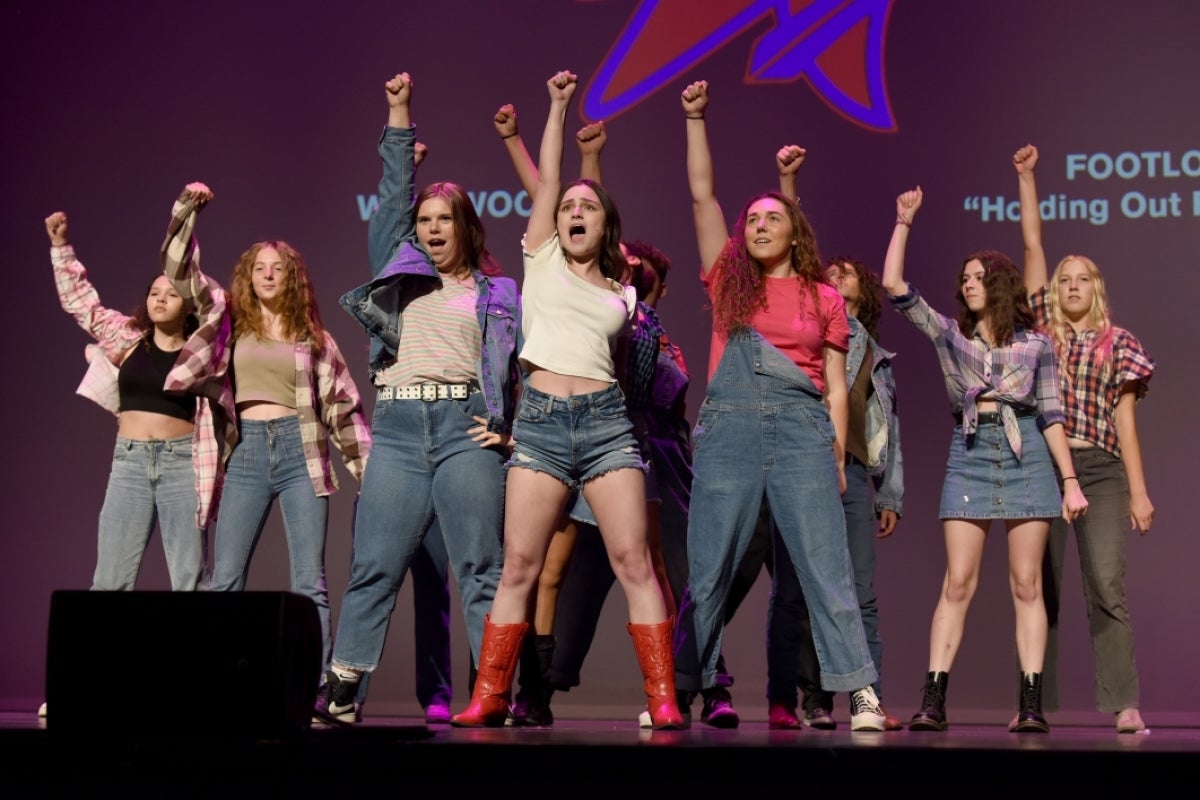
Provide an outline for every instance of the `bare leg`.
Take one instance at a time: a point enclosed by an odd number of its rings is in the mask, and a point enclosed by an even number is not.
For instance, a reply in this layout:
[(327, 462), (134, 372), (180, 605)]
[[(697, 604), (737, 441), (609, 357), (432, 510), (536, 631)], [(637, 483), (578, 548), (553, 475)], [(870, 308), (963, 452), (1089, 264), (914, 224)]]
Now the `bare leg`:
[(550, 543), (569, 493), (567, 486), (551, 475), (530, 469), (513, 467), (509, 469), (506, 481), (504, 563), (500, 582), (494, 598), (490, 619), (493, 624), (512, 624), (524, 622), (527, 618), (530, 600), (537, 585)]
[(615, 575), (624, 590), (629, 608), (629, 621), (639, 624), (659, 623), (667, 619), (666, 608), (648, 546), (644, 476), (640, 470), (626, 468), (606, 473), (591, 480), (583, 487), (584, 495), (596, 518)]
[(947, 565), (942, 591), (931, 625), (929, 672), (949, 672), (962, 640), (967, 613), (978, 583), (983, 550), (989, 521), (959, 520), (944, 520), (944, 536), (947, 555)]
[(1017, 649), (1022, 673), (1042, 673), (1047, 638), (1048, 626), (1042, 586), (1042, 563), (1050, 528), (1048, 519), (1008, 521), (1009, 580), (1015, 609)]
[(534, 632), (539, 635), (551, 635), (553, 631), (557, 601), (572, 554), (578, 530), (577, 524), (568, 518), (561, 521), (559, 527), (552, 536), (539, 579), (534, 616)]

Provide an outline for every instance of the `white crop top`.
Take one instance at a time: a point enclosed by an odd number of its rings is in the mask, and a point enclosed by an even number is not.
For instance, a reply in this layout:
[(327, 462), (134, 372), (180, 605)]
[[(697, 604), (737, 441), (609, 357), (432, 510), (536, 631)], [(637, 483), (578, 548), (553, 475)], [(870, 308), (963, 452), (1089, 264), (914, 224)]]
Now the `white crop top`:
[(630, 334), (636, 310), (636, 290), (609, 279), (611, 290), (592, 285), (569, 270), (557, 233), (531, 253), (523, 249), (525, 270), (522, 292), (522, 330), (526, 340), (519, 357), (527, 370), (538, 367), (560, 374), (615, 383), (613, 351), (616, 340)]

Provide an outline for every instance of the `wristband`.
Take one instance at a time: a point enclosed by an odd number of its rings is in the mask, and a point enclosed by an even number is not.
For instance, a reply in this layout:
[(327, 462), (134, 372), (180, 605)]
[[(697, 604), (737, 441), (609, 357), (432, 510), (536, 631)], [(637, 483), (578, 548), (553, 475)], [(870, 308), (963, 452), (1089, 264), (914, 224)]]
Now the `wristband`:
[(911, 227), (911, 222), (905, 220), (900, 216), (898, 215), (895, 220), (896, 224), (901, 224), (907, 227)]
[(518, 132), (514, 132), (513, 134), (503, 135), (501, 136), (502, 140), (506, 140), (507, 139), (512, 138), (518, 135)]
[(1061, 479), (1065, 482), (1067, 480), (1075, 480), (1078, 482), (1079, 479), (1074, 475), (1070, 475), (1072, 476), (1065, 476)]
[(685, 119), (704, 119), (704, 114), (693, 115), (685, 114)]

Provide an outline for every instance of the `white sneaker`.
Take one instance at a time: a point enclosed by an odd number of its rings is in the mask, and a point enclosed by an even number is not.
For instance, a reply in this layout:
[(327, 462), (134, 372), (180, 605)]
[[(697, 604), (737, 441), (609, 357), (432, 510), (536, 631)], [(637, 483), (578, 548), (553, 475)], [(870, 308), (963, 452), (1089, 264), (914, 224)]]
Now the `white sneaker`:
[(850, 703), (851, 709), (851, 731), (885, 731), (886, 716), (880, 707), (878, 699), (872, 687), (868, 686), (851, 693)]
[(640, 729), (652, 729), (653, 727), (651, 716), (647, 708), (646, 710), (641, 711), (638, 717), (638, 724)]
[(37, 715), (40, 718), (47, 718), (47, 702), (42, 702), (38, 710)]

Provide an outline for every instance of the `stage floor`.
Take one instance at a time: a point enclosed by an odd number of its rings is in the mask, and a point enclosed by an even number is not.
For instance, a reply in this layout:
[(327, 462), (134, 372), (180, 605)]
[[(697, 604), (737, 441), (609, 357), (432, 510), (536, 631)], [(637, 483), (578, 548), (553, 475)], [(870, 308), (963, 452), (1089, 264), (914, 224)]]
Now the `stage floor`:
[(336, 797), (358, 786), (383, 786), (398, 794), (411, 790), (443, 792), (452, 798), (468, 792), (487, 798), (545, 795), (547, 780), (568, 797), (662, 797), (664, 792), (763, 791), (849, 790), (857, 780), (887, 792), (944, 791), (952, 786), (990, 794), (1070, 781), (1072, 789), (1111, 792), (1160, 788), (1169, 775), (1200, 766), (1200, 727), (1157, 727), (1143, 735), (1119, 735), (1110, 728), (1056, 725), (1049, 734), (1010, 734), (1000, 725), (954, 725), (945, 733), (854, 733), (842, 726), (836, 731), (773, 731), (764, 722), (746, 721), (736, 730), (717, 730), (699, 723), (687, 731), (641, 731), (632, 720), (559, 720), (548, 729), (458, 729), (404, 717), (369, 717), (360, 725), (337, 728), (317, 726), (279, 738), (259, 738), (235, 734), (153, 731), (131, 734), (98, 718), (93, 729), (60, 734), (33, 714), (1, 713), (0, 726), (6, 771), (0, 785), (55, 792), (118, 792), (127, 797)]

